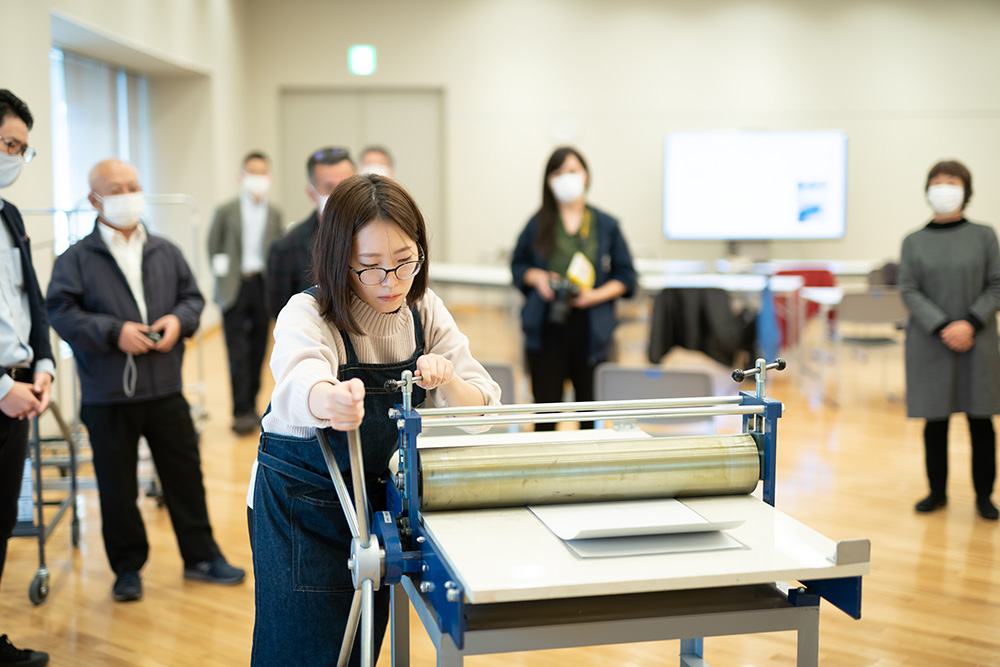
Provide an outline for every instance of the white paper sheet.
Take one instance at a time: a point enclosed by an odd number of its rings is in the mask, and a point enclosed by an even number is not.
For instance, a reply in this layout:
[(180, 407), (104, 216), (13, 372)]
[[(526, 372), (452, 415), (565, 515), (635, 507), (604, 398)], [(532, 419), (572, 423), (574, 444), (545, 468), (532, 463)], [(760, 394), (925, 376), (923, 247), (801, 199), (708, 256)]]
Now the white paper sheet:
[(724, 532), (713, 532), (684, 533), (660, 535), (646, 535), (630, 537), (612, 537), (592, 539), (565, 540), (563, 543), (579, 558), (600, 558), (711, 551), (734, 549), (744, 549), (748, 547)]
[(563, 540), (571, 540), (712, 532), (734, 528), (742, 524), (743, 520), (710, 522), (699, 514), (676, 499), (657, 499), (562, 505), (530, 506), (529, 510), (556, 535)]

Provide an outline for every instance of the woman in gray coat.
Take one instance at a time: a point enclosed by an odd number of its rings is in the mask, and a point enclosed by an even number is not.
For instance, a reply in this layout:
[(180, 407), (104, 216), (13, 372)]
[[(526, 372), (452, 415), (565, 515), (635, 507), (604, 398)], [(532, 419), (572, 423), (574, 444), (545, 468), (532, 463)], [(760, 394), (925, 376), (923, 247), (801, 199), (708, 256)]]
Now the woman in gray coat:
[(968, 417), (972, 446), (972, 474), (978, 512), (984, 518), (997, 521), (998, 511), (990, 499), (996, 475), (996, 445), (991, 416), (1000, 413), (1000, 353), (996, 317), (1000, 296), (1000, 248), (994, 228), (965, 220), (964, 210), (972, 194), (971, 174), (965, 166), (955, 160), (936, 163), (927, 176), (926, 195), (935, 217), (925, 227), (907, 236), (903, 243), (899, 271), (899, 289), (910, 314), (906, 332), (907, 416), (926, 419), (924, 435), (926, 469), (931, 493), (915, 505), (918, 512), (930, 512), (946, 505), (948, 420), (952, 413), (964, 412)]

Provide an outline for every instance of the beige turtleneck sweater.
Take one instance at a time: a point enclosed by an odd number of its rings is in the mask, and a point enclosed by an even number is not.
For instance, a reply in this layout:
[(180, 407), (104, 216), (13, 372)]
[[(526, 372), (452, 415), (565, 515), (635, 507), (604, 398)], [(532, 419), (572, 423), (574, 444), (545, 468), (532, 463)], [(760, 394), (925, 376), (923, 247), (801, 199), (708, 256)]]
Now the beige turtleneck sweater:
[[(325, 427), (327, 423), (314, 417), (308, 407), (309, 391), (318, 382), (337, 382), (339, 363), (346, 360), (346, 351), (340, 332), (323, 319), (312, 296), (302, 293), (292, 297), (278, 315), (274, 330), (274, 344), (269, 364), (275, 380), (270, 412), (262, 419), (262, 429), (270, 433), (307, 438), (313, 437), (315, 427)], [(438, 354), (450, 360), (457, 375), (480, 390), (486, 405), (500, 405), (500, 387), (471, 355), (468, 338), (460, 332), (453, 318), (439, 297), (428, 288), (423, 298), (416, 303), (424, 334), (424, 353)], [(402, 361), (412, 356), (415, 349), (414, 325), (410, 309), (406, 307), (389, 314), (378, 313), (355, 296), (352, 300), (352, 314), (365, 336), (349, 334), (360, 363), (389, 363)], [(258, 462), (254, 460), (246, 503), (252, 509)], [(426, 406), (448, 406), (436, 388), (428, 392)]]
[[(346, 351), (340, 333), (320, 316), (315, 298), (306, 294), (299, 294), (292, 297), (279, 314), (274, 330), (274, 345), (269, 365), (276, 382), (271, 401), (271, 411), (263, 420), (263, 429), (271, 433), (311, 438), (315, 428), (326, 426), (325, 422), (314, 417), (309, 409), (308, 398), (311, 388), (318, 382), (337, 382), (339, 365), (346, 360)], [(452, 362), (457, 375), (480, 390), (486, 405), (499, 405), (500, 388), (471, 354), (467, 337), (461, 333), (441, 299), (429, 289), (416, 305), (424, 330), (425, 354), (431, 353), (443, 356)], [(352, 314), (365, 335), (349, 335), (361, 363), (390, 363), (404, 360), (412, 356), (415, 346), (413, 319), (408, 307), (389, 314), (380, 314), (355, 296), (352, 300)], [(447, 407), (437, 389), (428, 392), (427, 406)]]

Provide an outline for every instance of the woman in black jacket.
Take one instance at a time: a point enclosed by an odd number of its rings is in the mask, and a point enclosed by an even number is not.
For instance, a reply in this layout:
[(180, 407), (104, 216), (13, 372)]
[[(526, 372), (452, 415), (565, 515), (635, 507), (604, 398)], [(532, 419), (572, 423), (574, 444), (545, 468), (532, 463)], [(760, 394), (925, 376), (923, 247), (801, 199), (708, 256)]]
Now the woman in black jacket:
[[(522, 317), (526, 354), (535, 402), (559, 402), (565, 379), (571, 379), (577, 401), (593, 400), (594, 371), (597, 364), (608, 358), (616, 321), (613, 302), (619, 297), (632, 295), (636, 285), (636, 276), (627, 244), (616, 219), (586, 203), (589, 174), (584, 157), (573, 148), (564, 147), (556, 150), (548, 160), (544, 176), (541, 208), (529, 221), (520, 236), (513, 254), (512, 269), (514, 283), (526, 296)], [(540, 425), (536, 429), (553, 429), (554, 425)], [(591, 422), (580, 425), (593, 427)]]

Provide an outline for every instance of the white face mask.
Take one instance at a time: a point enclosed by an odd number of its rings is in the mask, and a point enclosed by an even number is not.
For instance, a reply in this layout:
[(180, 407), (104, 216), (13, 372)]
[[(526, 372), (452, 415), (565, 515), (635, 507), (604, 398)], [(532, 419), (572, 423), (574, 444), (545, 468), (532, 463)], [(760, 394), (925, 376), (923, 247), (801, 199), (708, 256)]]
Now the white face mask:
[(24, 163), (23, 159), (19, 156), (9, 154), (0, 152), (0, 188), (6, 188), (16, 181), (20, 173)]
[(390, 169), (388, 166), (378, 163), (369, 163), (365, 164), (362, 164), (359, 170), (359, 174), (373, 174), (384, 177), (391, 177)]
[(585, 175), (582, 173), (572, 173), (572, 172), (553, 177), (549, 181), (549, 185), (557, 201), (566, 204), (577, 200), (584, 195), (585, 187)]
[(271, 180), (267, 175), (245, 174), (242, 178), (242, 187), (247, 193), (255, 197), (260, 198), (266, 195), (269, 191), (271, 184)]
[(128, 230), (136, 227), (145, 209), (145, 200), (142, 192), (102, 197), (103, 207), (102, 217), (106, 222), (117, 229)]
[(930, 186), (927, 190), (926, 195), (928, 203), (934, 212), (941, 215), (955, 212), (961, 209), (964, 201), (964, 189), (962, 186), (947, 184), (939, 184)]

